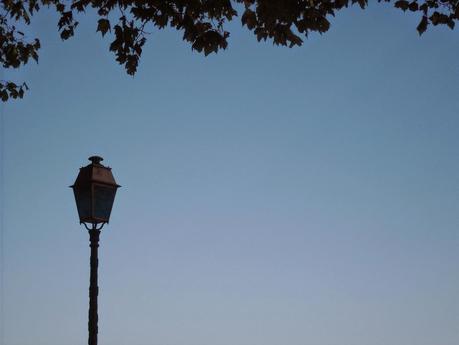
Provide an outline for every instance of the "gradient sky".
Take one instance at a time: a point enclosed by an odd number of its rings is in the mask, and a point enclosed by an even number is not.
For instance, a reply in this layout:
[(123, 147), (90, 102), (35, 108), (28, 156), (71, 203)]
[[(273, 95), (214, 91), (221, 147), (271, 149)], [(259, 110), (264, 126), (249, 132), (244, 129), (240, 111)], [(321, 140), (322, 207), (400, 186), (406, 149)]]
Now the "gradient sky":
[(88, 234), (79, 223), (70, 186), (89, 155), (100, 154), (123, 187), (118, 192), (110, 223), (101, 235), (99, 278), (99, 345), (459, 345), (459, 31), (433, 27), (420, 39), (415, 29), (419, 18), (384, 5), (373, 5), (365, 12), (356, 7), (339, 13), (327, 34), (311, 36), (301, 48), (289, 49), (259, 42), (237, 22), (231, 25), (230, 49), (206, 58), (191, 50), (176, 31), (151, 32), (137, 76), (127, 76), (107, 48), (109, 41), (96, 35), (94, 18), (82, 21), (75, 38), (61, 43), (51, 11), (35, 18), (33, 29), (43, 40), (39, 65), (31, 64), (20, 73), (2, 72), (5, 77), (27, 80), (31, 89), (24, 100), (2, 104), (2, 165), (3, 345), (74, 345), (87, 343), (89, 260)]

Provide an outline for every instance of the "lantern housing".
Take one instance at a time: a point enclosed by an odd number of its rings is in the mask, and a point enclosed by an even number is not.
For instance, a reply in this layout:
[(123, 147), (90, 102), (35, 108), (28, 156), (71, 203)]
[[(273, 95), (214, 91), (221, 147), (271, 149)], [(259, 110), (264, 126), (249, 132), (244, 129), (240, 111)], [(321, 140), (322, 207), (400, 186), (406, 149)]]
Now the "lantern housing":
[(92, 162), (87, 166), (81, 168), (75, 182), (71, 187), (73, 189), (79, 216), (80, 223), (89, 223), (94, 225), (108, 223), (110, 216), (116, 192), (120, 186), (116, 183), (112, 173), (111, 168), (105, 166), (100, 163), (104, 158), (97, 156), (92, 156), (88, 159)]

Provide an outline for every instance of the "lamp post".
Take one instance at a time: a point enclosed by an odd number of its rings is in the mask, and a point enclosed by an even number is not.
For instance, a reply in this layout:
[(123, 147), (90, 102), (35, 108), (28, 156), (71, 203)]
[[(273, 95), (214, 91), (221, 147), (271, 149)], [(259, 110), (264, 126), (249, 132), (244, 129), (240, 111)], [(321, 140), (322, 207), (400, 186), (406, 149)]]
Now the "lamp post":
[(75, 182), (71, 187), (73, 190), (79, 216), (80, 222), (88, 230), (90, 238), (90, 276), (89, 299), (88, 330), (89, 334), (88, 341), (88, 345), (97, 345), (98, 321), (98, 306), (97, 302), (98, 296), (98, 258), (99, 236), (102, 228), (109, 220), (111, 211), (115, 197), (116, 191), (120, 186), (116, 183), (110, 168), (105, 166), (100, 163), (104, 158), (97, 156), (89, 157), (91, 164), (81, 168)]

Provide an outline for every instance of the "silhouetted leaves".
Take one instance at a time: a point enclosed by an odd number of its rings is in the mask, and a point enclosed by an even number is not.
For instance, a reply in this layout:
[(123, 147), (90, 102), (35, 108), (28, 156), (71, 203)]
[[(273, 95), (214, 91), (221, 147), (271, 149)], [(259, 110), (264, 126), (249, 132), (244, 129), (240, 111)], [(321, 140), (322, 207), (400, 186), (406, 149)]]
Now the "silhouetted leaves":
[(398, 0), (400, 1), (396, 1), (394, 5), (397, 8), (399, 8), (403, 10), (404, 11), (406, 11), (409, 7), (409, 2), (404, 0)]
[(417, 31), (418, 31), (420, 35), (426, 31), (427, 29), (428, 24), (428, 20), (427, 16), (423, 16), (421, 21), (417, 27)]
[(2, 82), (4, 81), (0, 82), (0, 99), (4, 102), (5, 102), (10, 98), (16, 99), (19, 98), (23, 98), (25, 90), (28, 90), (28, 87), (26, 83), (21, 84), (23, 85), (18, 85), (12, 82)]
[(97, 29), (96, 31), (100, 31), (103, 37), (110, 29), (110, 23), (108, 19), (102, 18), (103, 19), (99, 19)]
[(418, 3), (416, 1), (412, 1), (408, 6), (409, 10), (413, 12), (418, 11), (419, 7)]
[[(359, 5), (363, 10), (368, 4), (368, 0), (148, 0), (142, 1), (134, 0), (0, 0), (0, 62), (3, 68), (18, 68), (27, 63), (31, 58), (38, 62), (39, 39), (27, 39), (22, 31), (17, 30), (14, 24), (20, 23), (27, 25), (31, 24), (33, 15), (43, 6), (54, 8), (58, 15), (57, 29), (62, 39), (66, 40), (74, 35), (78, 24), (75, 18), (78, 14), (82, 15), (91, 7), (98, 14), (96, 31), (112, 39), (108, 49), (113, 52), (118, 63), (124, 66), (128, 74), (132, 75), (136, 73), (143, 48), (148, 36), (146, 29), (171, 27), (183, 33), (183, 39), (189, 43), (192, 49), (207, 55), (227, 48), (230, 34), (225, 28), (225, 24), (239, 14), (232, 7), (238, 5), (242, 10), (241, 23), (254, 34), (257, 40), (270, 40), (273, 44), (292, 47), (301, 45), (305, 37), (314, 32), (322, 34), (330, 29), (330, 20), (339, 10), (352, 5)], [(378, 2), (392, 3), (395, 8), (420, 14), (420, 21), (417, 27), (418, 34), (423, 34), (430, 25), (446, 25), (453, 30), (459, 17), (459, 0), (378, 0)], [(21, 98), (27, 88), (26, 84), (18, 85), (9, 81), (0, 81), (0, 97), (4, 102), (10, 98)]]
[(241, 19), (242, 24), (247, 26), (250, 30), (254, 29), (257, 23), (257, 20), (255, 12), (248, 8), (246, 8), (244, 13)]

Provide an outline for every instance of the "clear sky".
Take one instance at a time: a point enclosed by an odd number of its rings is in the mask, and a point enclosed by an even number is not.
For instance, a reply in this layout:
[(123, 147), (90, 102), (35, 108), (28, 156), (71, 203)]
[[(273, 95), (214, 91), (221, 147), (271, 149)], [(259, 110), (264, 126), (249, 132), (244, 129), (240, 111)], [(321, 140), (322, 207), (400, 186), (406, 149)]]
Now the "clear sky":
[(122, 187), (118, 192), (110, 222), (101, 235), (99, 278), (99, 345), (459, 345), (459, 31), (432, 27), (420, 39), (415, 29), (419, 18), (384, 5), (372, 5), (366, 12), (356, 7), (333, 18), (330, 32), (312, 36), (301, 48), (289, 49), (257, 42), (254, 36), (234, 23), (229, 49), (207, 58), (192, 51), (176, 31), (151, 32), (136, 77), (127, 76), (108, 51), (108, 42), (95, 33), (95, 20), (82, 20), (75, 38), (62, 43), (57, 35), (55, 18), (48, 12), (36, 18), (32, 29), (43, 39), (39, 65), (30, 65), (19, 74), (4, 73), (4, 77), (25, 78), (31, 89), (24, 100), (2, 105), (2, 133), (3, 328), (3, 345), (74, 345), (87, 343), (89, 264), (88, 234), (79, 224), (70, 185), (91, 154), (102, 155)]

